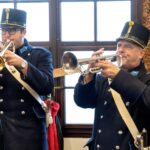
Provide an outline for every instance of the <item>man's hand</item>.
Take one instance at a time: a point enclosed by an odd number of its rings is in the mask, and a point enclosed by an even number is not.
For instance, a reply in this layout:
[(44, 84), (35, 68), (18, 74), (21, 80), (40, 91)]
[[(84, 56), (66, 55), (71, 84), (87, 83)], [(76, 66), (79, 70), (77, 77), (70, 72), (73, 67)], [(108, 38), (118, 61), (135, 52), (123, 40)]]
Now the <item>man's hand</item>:
[(96, 66), (101, 68), (101, 74), (106, 77), (109, 78), (114, 79), (112, 78), (116, 78), (115, 77), (118, 73), (120, 70), (120, 68), (111, 62), (110, 62), (106, 60), (101, 60), (103, 61), (98, 61), (100, 62), (96, 63)]
[[(89, 71), (91, 68), (98, 67), (99, 69), (101, 74), (107, 78), (111, 78), (112, 79), (117, 75), (120, 70), (120, 68), (118, 66), (107, 60), (103, 60), (97, 59), (94, 63), (90, 63), (88, 67)], [(103, 54), (104, 50), (104, 48), (102, 48), (98, 50), (92, 54), (92, 57), (97, 57), (97, 58), (101, 56)], [(93, 78), (93, 74), (92, 73), (88, 73), (86, 76), (85, 74), (84, 81), (86, 83), (90, 82)]]
[[(19, 69), (20, 70), (21, 66), (22, 63), (26, 61), (21, 57), (13, 52), (9, 50), (6, 50), (6, 51), (3, 56), (3, 57), (7, 63), (8, 65), (13, 66)], [(23, 70), (21, 70), (22, 71), (24, 75), (26, 75), (28, 66), (27, 63)]]

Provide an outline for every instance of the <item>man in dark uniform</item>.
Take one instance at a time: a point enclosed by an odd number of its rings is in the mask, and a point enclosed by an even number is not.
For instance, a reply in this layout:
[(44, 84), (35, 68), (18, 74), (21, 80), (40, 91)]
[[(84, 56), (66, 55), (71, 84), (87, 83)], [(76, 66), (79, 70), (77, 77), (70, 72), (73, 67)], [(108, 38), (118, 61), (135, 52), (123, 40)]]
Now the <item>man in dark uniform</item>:
[[(101, 60), (95, 61), (95, 66), (101, 68), (101, 73), (93, 74), (90, 73), (84, 76), (81, 76), (75, 88), (74, 98), (77, 105), (83, 108), (95, 108), (95, 116), (92, 136), (86, 145), (89, 147), (89, 150), (134, 150), (136, 149), (133, 138), (121, 116), (117, 108), (112, 95), (110, 88), (111, 88), (118, 92), (121, 96), (126, 107), (137, 127), (140, 132), (145, 128), (148, 134), (148, 145), (150, 145), (150, 120), (149, 122), (150, 114), (150, 75), (145, 68), (143, 61), (144, 51), (143, 49), (146, 47), (149, 39), (149, 30), (140, 24), (132, 21), (126, 23), (120, 36), (117, 40), (117, 49), (116, 51), (118, 64), (120, 64), (119, 67), (113, 63), (107, 60)], [(103, 53), (101, 49), (93, 53), (92, 57), (96, 57), (95, 55)], [(111, 81), (111, 83), (107, 82), (109, 78)], [(90, 63), (89, 68), (93, 67)]]
[[(18, 82), (9, 72), (6, 67), (2, 68), (0, 74), (0, 150), (47, 150), (46, 128), (45, 117), (45, 113), (40, 104), (25, 87)], [(25, 38), (26, 32), (26, 12), (21, 10), (13, 9), (3, 9), (0, 25), (2, 36), (2, 45), (6, 45), (10, 41), (14, 42), (15, 50), (13, 53), (11, 47), (8, 48), (2, 57), (5, 62), (10, 66), (14, 66), (21, 74), (21, 79), (24, 81), (43, 98), (50, 94), (52, 90), (54, 85), (53, 74), (52, 55), (50, 51), (44, 48), (40, 48), (32, 47), (29, 43)], [(5, 46), (2, 47), (1, 50), (4, 50)]]

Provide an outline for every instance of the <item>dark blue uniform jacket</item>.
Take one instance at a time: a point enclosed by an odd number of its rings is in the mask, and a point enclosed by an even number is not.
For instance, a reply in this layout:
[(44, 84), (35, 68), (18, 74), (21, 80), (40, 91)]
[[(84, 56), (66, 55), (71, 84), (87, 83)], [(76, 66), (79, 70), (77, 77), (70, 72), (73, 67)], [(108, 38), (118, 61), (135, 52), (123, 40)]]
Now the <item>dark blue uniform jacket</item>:
[(81, 82), (83, 77), (81, 76), (75, 88), (74, 100), (78, 106), (85, 108), (95, 108), (95, 114), (93, 130), (92, 135), (90, 139), (87, 144), (90, 148), (90, 150), (112, 150), (116, 149), (125, 150), (132, 150), (136, 149), (133, 143), (133, 139), (128, 129), (122, 119), (118, 111), (110, 91), (110, 87), (120, 93), (125, 104), (140, 132), (145, 127), (148, 132), (149, 139), (148, 141), (150, 146), (150, 74), (146, 72), (143, 62), (141, 65), (134, 69), (128, 72), (122, 69), (120, 71), (117, 75), (113, 80), (109, 86), (108, 80), (99, 74), (96, 74), (94, 78), (90, 83), (83, 85)]
[[(43, 132), (42, 130), (43, 136), (43, 143), (46, 143), (46, 138), (45, 117), (45, 113), (41, 107), (41, 106), (25, 88), (10, 74), (6, 68), (4, 68), (0, 73), (0, 112), (1, 112), (0, 116), (5, 115), (9, 116), (13, 118), (26, 118), (24, 119), (31, 118), (38, 118), (43, 126)], [(24, 45), (20, 48), (16, 50), (16, 53), (23, 58), (28, 61), (28, 68), (27, 75), (26, 77), (21, 74), (21, 78), (27, 83), (43, 98), (47, 95), (51, 93), (54, 85), (53, 76), (52, 55), (50, 51), (46, 49), (42, 48), (35, 48), (30, 45), (25, 38), (25, 42)], [(45, 149), (47, 148), (42, 148)]]

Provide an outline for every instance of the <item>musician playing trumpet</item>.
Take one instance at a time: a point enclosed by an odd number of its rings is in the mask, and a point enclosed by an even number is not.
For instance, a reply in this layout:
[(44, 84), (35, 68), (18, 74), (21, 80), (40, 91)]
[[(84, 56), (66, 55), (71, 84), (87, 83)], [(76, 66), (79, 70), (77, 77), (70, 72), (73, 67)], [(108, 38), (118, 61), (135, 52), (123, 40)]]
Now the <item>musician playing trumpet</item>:
[[(1, 62), (4, 61), (4, 65), (1, 66), (0, 75), (0, 150), (48, 150), (47, 139), (47, 135), (45, 117), (45, 113), (40, 104), (36, 100), (32, 94), (27, 90), (26, 86), (22, 85), (9, 71), (9, 68), (14, 67), (19, 71), (22, 80), (29, 85), (32, 89), (38, 93), (42, 100), (49, 94), (51, 93), (54, 84), (53, 80), (53, 76), (52, 53), (48, 49), (36, 47), (31, 46), (27, 39), (25, 37), (27, 31), (26, 28), (26, 17), (27, 15), (25, 11), (16, 9), (5, 8), (2, 12), (2, 16), (0, 24), (0, 27), (2, 38), (0, 57)], [(15, 46), (15, 51), (12, 51), (13, 47)], [(12, 47), (11, 42), (14, 45)]]
[[(142, 25), (133, 21), (131, 21), (126, 23), (123, 29), (120, 37), (116, 40), (117, 44), (116, 55), (117, 53), (117, 61), (118, 65), (116, 65), (110, 61), (106, 60), (98, 60), (93, 64), (89, 64), (89, 68), (96, 67), (101, 68), (100, 73), (93, 74), (89, 72), (89, 73), (85, 75), (81, 75), (78, 82), (75, 87), (74, 96), (75, 103), (79, 106), (83, 108), (91, 108), (95, 109), (95, 116), (92, 135), (90, 139), (86, 144), (89, 148), (89, 150), (134, 150), (138, 149), (143, 150), (147, 150), (149, 149), (142, 149), (150, 144), (150, 121), (148, 121), (150, 117), (150, 75), (145, 68), (143, 60), (144, 54), (144, 49), (148, 43), (150, 33), (148, 29)], [(127, 110), (131, 116), (133, 120), (139, 131), (140, 131), (144, 128), (146, 129), (148, 137), (142, 148), (136, 145), (134, 140), (130, 132), (118, 110), (110, 89), (112, 89), (119, 93)], [(101, 55), (105, 50), (101, 49), (93, 53), (92, 57), (96, 57), (96, 55)]]

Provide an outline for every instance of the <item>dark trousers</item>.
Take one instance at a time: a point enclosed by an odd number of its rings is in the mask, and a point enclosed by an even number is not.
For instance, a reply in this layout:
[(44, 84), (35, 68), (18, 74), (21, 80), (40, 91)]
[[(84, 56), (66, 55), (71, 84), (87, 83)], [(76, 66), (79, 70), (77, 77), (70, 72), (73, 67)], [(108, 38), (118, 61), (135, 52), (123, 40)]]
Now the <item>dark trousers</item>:
[(11, 118), (7, 116), (4, 116), (0, 118), (0, 150), (42, 150), (42, 126), (39, 120), (34, 118), (35, 119), (17, 119)]

